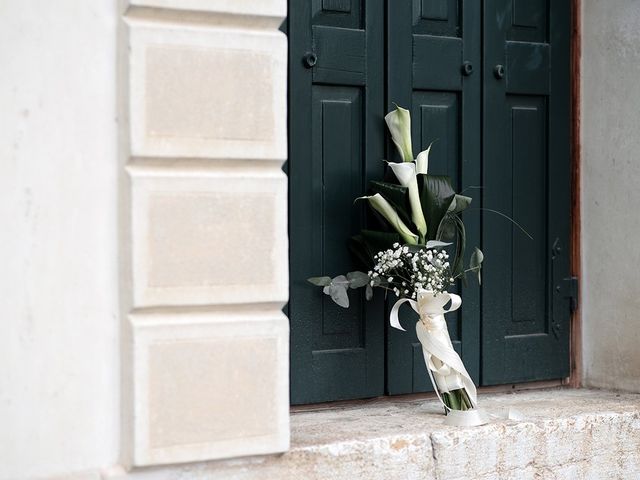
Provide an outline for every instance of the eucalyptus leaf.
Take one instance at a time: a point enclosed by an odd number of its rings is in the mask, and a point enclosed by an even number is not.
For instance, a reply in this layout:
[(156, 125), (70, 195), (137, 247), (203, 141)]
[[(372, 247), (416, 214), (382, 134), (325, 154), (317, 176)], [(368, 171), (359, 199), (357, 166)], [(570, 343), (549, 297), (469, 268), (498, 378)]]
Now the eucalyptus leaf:
[(370, 280), (369, 276), (365, 273), (360, 271), (355, 271), (347, 273), (347, 278), (349, 282), (349, 288), (354, 289), (359, 288), (369, 284)]
[(477, 272), (478, 279), (478, 283), (481, 284), (481, 266), (484, 259), (484, 255), (480, 249), (476, 247), (473, 252), (470, 259), (470, 269), (471, 269)]
[(349, 281), (345, 275), (341, 275), (334, 277), (332, 280), (331, 285), (341, 285), (345, 286), (345, 288), (349, 285)]
[(367, 301), (370, 301), (373, 297), (373, 289), (371, 285), (369, 284), (366, 285), (365, 293), (365, 297)]
[(338, 305), (344, 308), (349, 308), (349, 300), (347, 292), (347, 289), (345, 285), (337, 285), (333, 284), (328, 286), (324, 287), (323, 292), (331, 297), (332, 300)]
[(450, 242), (446, 242), (435, 240), (431, 240), (425, 243), (427, 244), (425, 245), (427, 249), (439, 248), (443, 248), (452, 245), (452, 243)]
[(307, 281), (314, 285), (318, 286), (322, 286), (324, 287), (330, 285), (332, 280), (330, 277), (326, 276), (321, 276), (323, 277), (312, 277), (307, 279)]

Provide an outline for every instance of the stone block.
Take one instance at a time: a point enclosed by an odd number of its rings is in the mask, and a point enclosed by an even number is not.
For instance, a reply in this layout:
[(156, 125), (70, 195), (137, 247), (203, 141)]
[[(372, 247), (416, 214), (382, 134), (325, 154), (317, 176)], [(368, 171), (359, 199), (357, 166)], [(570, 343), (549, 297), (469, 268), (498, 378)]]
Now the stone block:
[(287, 5), (286, 0), (262, 0), (258, 1), (252, 0), (130, 0), (129, 4), (135, 6), (167, 8), (172, 9), (219, 13), (237, 15), (286, 17)]
[(138, 307), (273, 302), (285, 303), (288, 297), (287, 177), (277, 168), (219, 168), (214, 169), (130, 168), (133, 307)]
[(227, 310), (218, 312), (135, 314), (130, 316), (133, 344), (132, 360), (133, 364), (133, 451), (131, 456), (134, 466), (187, 462), (285, 451), (289, 445), (288, 360), (288, 321), (281, 312), (253, 312)]
[(229, 29), (193, 24), (189, 28), (169, 23), (147, 23), (134, 19), (128, 19), (128, 43), (129, 51), (128, 68), (130, 135), (130, 148), (132, 157), (207, 158), (230, 159), (269, 159), (284, 160), (287, 155), (286, 130), (286, 105), (287, 45), (286, 38), (281, 32), (234, 28)]

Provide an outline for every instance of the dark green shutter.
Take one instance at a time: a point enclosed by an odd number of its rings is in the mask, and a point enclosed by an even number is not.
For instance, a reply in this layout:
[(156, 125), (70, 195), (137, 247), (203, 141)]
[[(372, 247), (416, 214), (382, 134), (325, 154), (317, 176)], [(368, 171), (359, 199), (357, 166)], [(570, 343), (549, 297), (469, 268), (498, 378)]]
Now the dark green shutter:
[[(436, 140), (431, 154), (430, 172), (450, 175), (457, 190), (483, 185), (467, 192), (475, 201), (465, 215), (469, 247), (480, 244), (486, 255), (481, 290), (473, 281), (457, 290), (463, 297), (463, 309), (448, 316), (450, 335), (473, 378), (483, 385), (563, 378), (569, 370), (569, 301), (567, 297), (570, 207), (569, 136), (569, 0), (496, 0), (476, 2), (457, 0), (388, 0), (385, 13), (382, 0), (290, 0), (288, 21), (290, 60), (289, 137), (291, 299), (288, 309), (291, 325), (291, 391), (294, 404), (431, 390), (414, 328), (416, 317), (406, 306), (401, 313), (408, 333), (390, 329), (380, 291), (372, 303), (351, 292), (352, 308), (343, 311), (304, 280), (309, 276), (344, 274), (354, 266), (346, 248), (346, 239), (365, 223), (365, 205), (353, 206), (353, 199), (365, 192), (367, 181), (383, 177), (383, 159), (400, 160), (387, 135), (382, 116), (396, 103), (412, 110), (414, 155)], [(482, 206), (513, 216), (535, 239), (531, 241), (499, 215), (478, 210)]]
[(568, 0), (496, 0), (485, 3), (484, 100), (484, 155), (483, 178), (485, 206), (506, 213), (519, 221), (535, 239), (531, 240), (502, 219), (489, 213), (484, 215), (483, 240), (487, 263), (484, 270), (482, 343), (483, 347), (482, 371), (484, 385), (561, 378), (569, 374), (569, 304), (563, 293), (563, 282), (569, 273), (570, 174), (569, 75), (569, 55), (570, 13)]
[(384, 61), (382, 0), (353, 1), (345, 0), (291, 1), (289, 20), (290, 69), (289, 168), (290, 196), (290, 301), (288, 309), (291, 328), (291, 402), (295, 404), (376, 396), (384, 393), (384, 351), (383, 308), (380, 295), (376, 301), (366, 303), (361, 292), (351, 292), (351, 307), (347, 310), (336, 306), (321, 290), (306, 283), (305, 279), (312, 276), (343, 274), (354, 268), (346, 246), (348, 237), (359, 232), (364, 220), (365, 203), (354, 205), (354, 199), (364, 194), (368, 180), (380, 178), (383, 172), (384, 114), (383, 66)]
[[(457, 191), (480, 184), (481, 124), (481, 60), (480, 56), (481, 30), (479, 2), (461, 2), (450, 0), (396, 0), (388, 2), (388, 111), (396, 103), (411, 109), (414, 156), (434, 142), (430, 156), (429, 171), (434, 174), (445, 174), (450, 176)], [(388, 328), (388, 393), (393, 394), (421, 392), (432, 390), (426, 370), (421, 347), (415, 333), (416, 314), (405, 306), (402, 317), (407, 333)], [(453, 289), (463, 296), (462, 309), (447, 316), (450, 334), (455, 348), (461, 356), (474, 380), (479, 381), (479, 354), (480, 316), (479, 291), (476, 283), (470, 281), (468, 287)], [(480, 216), (477, 210), (464, 214), (468, 246), (480, 245)], [(389, 157), (398, 160), (394, 145), (388, 144)], [(479, 191), (473, 190), (467, 193), (477, 199), (475, 206), (479, 206)]]

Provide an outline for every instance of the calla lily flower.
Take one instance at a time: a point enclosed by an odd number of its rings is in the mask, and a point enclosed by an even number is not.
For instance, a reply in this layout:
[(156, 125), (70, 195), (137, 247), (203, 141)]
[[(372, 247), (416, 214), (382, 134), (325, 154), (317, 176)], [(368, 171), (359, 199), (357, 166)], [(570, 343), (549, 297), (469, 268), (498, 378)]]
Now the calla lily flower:
[(418, 174), (428, 174), (428, 166), (430, 149), (433, 143), (431, 143), (427, 149), (419, 153), (416, 159), (416, 169)]
[(410, 112), (402, 107), (396, 106), (396, 109), (385, 116), (385, 120), (392, 136), (392, 139), (399, 151), (404, 162), (412, 162), (414, 159), (412, 151), (411, 134), (411, 123)]
[(423, 213), (419, 195), (416, 174), (416, 164), (412, 162), (406, 163), (399, 163), (387, 162), (392, 169), (400, 184), (408, 189), (412, 220), (416, 226), (420, 235), (420, 240), (424, 241), (427, 231), (427, 224)]
[(413, 233), (400, 218), (395, 210), (383, 196), (378, 193), (372, 196), (359, 197), (357, 200), (363, 199), (367, 199), (374, 210), (380, 213), (398, 233), (405, 243), (412, 245), (418, 244), (418, 236)]

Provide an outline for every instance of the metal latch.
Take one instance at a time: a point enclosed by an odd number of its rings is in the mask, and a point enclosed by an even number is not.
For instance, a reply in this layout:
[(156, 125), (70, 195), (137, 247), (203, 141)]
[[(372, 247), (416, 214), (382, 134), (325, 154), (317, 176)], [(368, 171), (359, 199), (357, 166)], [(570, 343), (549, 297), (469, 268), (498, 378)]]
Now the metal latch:
[(578, 307), (579, 295), (579, 282), (577, 277), (573, 276), (562, 280), (562, 284), (556, 286), (557, 292), (561, 293), (564, 298), (568, 298), (570, 301), (570, 308), (572, 313), (576, 311)]

